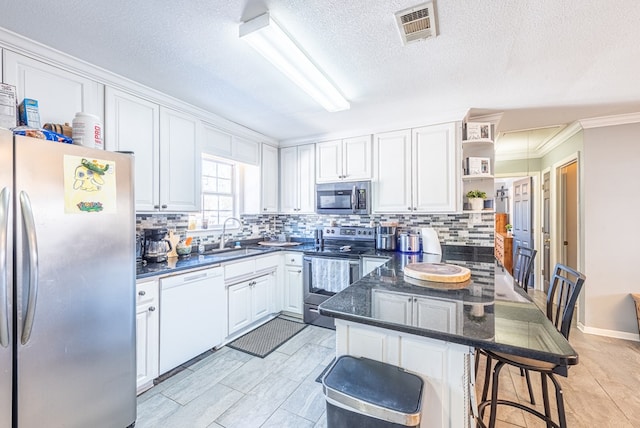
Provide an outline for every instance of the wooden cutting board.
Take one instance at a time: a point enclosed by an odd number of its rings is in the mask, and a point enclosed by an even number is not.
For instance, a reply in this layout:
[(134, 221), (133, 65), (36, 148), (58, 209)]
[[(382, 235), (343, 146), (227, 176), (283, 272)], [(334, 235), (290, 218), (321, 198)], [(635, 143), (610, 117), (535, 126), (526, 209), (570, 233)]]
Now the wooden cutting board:
[(432, 263), (423, 262), (419, 263), (413, 263), (407, 264), (404, 268), (404, 274), (409, 277), (422, 280), (438, 282), (454, 283), (467, 281), (470, 277), (471, 273), (469, 269), (455, 265), (440, 263)]
[(270, 246), (278, 247), (289, 246), (295, 246), (303, 244), (300, 242), (291, 242), (271, 241), (262, 241), (257, 243), (259, 244), (257, 245)]

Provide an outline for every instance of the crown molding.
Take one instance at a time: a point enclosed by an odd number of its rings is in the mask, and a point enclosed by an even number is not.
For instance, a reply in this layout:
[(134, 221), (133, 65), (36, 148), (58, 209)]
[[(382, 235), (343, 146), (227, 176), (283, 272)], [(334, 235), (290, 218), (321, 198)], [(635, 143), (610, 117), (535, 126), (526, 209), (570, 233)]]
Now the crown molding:
[(503, 112), (499, 112), (501, 113), (496, 113), (484, 115), (468, 117), (465, 118), (465, 121), (469, 121), (488, 122), (494, 124), (497, 128), (497, 126), (502, 118), (503, 114)]
[(640, 111), (635, 113), (631, 113), (599, 117), (584, 119), (580, 120), (579, 122), (583, 129), (587, 129), (603, 127), (622, 125), (640, 122)]
[(583, 129), (579, 122), (574, 122), (561, 130), (551, 138), (538, 146), (535, 150), (536, 157), (541, 157), (547, 154), (554, 149), (579, 132)]

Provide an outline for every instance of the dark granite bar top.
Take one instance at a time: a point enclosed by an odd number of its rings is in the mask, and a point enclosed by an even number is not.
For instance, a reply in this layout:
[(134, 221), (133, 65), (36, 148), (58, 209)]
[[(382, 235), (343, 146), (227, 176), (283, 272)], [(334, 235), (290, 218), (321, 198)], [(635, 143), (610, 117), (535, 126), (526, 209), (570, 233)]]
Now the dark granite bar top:
[[(492, 253), (494, 247), (443, 247), (442, 262), (463, 266), (472, 270), (469, 283), (456, 285), (457, 289), (447, 289), (446, 284), (417, 280), (404, 276), (403, 269), (406, 263), (438, 260), (425, 260), (427, 255), (377, 252), (371, 255), (391, 257), (389, 261), (319, 306), (320, 313), (331, 317), (494, 351), (535, 358), (564, 366), (577, 364), (578, 356), (576, 352), (535, 304), (527, 293), (505, 280), (501, 275), (496, 277), (496, 266)], [(415, 304), (425, 308), (436, 308), (430, 313), (423, 311), (407, 320), (398, 314), (398, 301), (406, 302), (409, 296), (420, 299)], [(449, 319), (441, 316), (443, 309), (449, 314)]]

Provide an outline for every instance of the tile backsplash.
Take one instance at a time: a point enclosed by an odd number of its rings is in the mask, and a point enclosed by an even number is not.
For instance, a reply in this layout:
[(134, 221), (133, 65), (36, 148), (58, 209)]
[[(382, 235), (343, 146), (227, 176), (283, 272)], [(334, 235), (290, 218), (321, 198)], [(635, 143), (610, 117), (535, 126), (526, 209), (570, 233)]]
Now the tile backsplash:
[[(433, 227), (437, 232), (441, 243), (447, 245), (494, 246), (494, 213), (483, 213), (473, 215), (467, 214), (416, 214), (354, 215), (348, 216), (303, 214), (249, 215), (241, 216), (243, 226), (242, 230), (233, 230), (227, 238), (237, 240), (260, 237), (265, 234), (288, 233), (291, 237), (312, 238), (315, 228), (329, 225), (333, 219), (339, 226), (369, 226), (371, 222), (377, 223), (387, 221), (398, 222), (398, 233), (417, 230), (422, 227)], [(183, 237), (188, 234), (200, 238), (204, 243), (217, 242), (221, 231), (215, 229), (194, 231), (188, 231), (189, 214), (137, 214), (136, 225), (138, 229), (150, 227), (166, 227), (174, 230)]]

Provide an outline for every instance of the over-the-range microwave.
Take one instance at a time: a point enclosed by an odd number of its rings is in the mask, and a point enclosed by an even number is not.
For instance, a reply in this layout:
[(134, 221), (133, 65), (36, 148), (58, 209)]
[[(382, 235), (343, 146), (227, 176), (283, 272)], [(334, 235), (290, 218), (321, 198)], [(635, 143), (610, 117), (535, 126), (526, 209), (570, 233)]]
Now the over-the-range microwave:
[(344, 182), (322, 183), (316, 185), (316, 213), (321, 214), (371, 214), (371, 181), (362, 181), (360, 182)]

